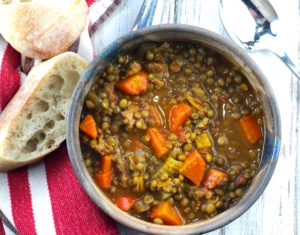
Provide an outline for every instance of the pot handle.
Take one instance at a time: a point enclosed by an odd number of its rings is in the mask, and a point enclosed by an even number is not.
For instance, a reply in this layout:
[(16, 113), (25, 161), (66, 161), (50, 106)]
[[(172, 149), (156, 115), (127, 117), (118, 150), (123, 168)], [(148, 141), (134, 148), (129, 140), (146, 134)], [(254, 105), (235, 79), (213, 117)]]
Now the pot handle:
[(179, 9), (178, 8), (177, 0), (165, 0), (161, 1), (157, 0), (144, 0), (138, 15), (132, 27), (132, 31), (145, 27), (146, 27), (157, 24), (168, 23), (177, 23), (177, 13)]

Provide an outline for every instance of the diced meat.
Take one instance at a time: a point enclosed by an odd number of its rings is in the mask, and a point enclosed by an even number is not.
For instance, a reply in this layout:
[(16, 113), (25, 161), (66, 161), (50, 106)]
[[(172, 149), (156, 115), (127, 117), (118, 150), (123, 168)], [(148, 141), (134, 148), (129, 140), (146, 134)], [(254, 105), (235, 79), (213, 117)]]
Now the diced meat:
[(130, 76), (135, 74), (141, 71), (142, 69), (142, 68), (141, 64), (135, 61), (132, 62), (132, 64), (131, 62), (127, 71), (126, 76)]
[(125, 120), (125, 124), (131, 129), (135, 124), (136, 120), (134, 118), (134, 113), (138, 111), (139, 109), (137, 105), (129, 105), (127, 110), (126, 110), (122, 112), (121, 113)]
[(100, 154), (101, 155), (105, 155), (109, 153), (111, 153), (111, 146), (107, 144), (103, 138), (101, 137), (98, 138), (98, 143), (92, 146), (91, 146), (93, 150), (94, 150)]
[(113, 84), (107, 84), (106, 86), (105, 84), (104, 90), (107, 95), (111, 105), (112, 105), (116, 104), (117, 95), (114, 88)]
[(120, 176), (121, 182), (120, 182), (122, 186), (123, 187), (127, 187), (127, 183), (129, 178), (128, 161), (121, 157), (121, 155), (117, 155), (116, 161), (116, 165), (119, 172), (120, 172), (121, 178)]
[(148, 71), (152, 73), (163, 72), (167, 72), (168, 68), (166, 64), (156, 63), (149, 63), (147, 66)]
[(178, 60), (173, 61), (169, 66), (169, 68), (172, 72), (176, 72), (175, 73), (180, 71), (181, 67), (181, 62)]
[(156, 89), (159, 90), (165, 86), (165, 82), (162, 80), (157, 78), (153, 78), (151, 82), (154, 84)]

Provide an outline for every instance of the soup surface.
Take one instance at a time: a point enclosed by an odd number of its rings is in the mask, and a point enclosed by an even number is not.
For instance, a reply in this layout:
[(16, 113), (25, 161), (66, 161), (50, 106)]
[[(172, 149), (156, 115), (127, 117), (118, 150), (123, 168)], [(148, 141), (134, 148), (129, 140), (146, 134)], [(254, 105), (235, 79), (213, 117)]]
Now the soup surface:
[(263, 138), (263, 115), (260, 104), (248, 82), (239, 70), (219, 54), (201, 45), (164, 42), (166, 43), (145, 43), (134, 51), (118, 56), (99, 77), (86, 97), (80, 125), (80, 139), (85, 165), (99, 187), (103, 190), (116, 206), (134, 216), (156, 224), (179, 225), (209, 218), (220, 213), (241, 198), (255, 175), (259, 164)]

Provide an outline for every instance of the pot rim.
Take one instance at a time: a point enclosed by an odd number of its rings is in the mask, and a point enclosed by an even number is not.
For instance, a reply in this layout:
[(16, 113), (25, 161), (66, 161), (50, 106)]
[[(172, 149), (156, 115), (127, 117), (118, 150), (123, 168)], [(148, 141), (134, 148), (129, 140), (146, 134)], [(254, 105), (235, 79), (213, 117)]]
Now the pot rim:
[[(260, 196), (268, 184), (275, 169), (280, 149), (281, 128), (280, 117), (276, 100), (268, 81), (262, 71), (248, 55), (230, 41), (219, 35), (206, 29), (188, 25), (178, 24), (167, 24), (152, 26), (131, 32), (121, 37), (112, 43), (107, 47), (95, 58), (81, 77), (74, 91), (68, 111), (67, 118), (67, 146), (73, 168), (81, 185), (90, 197), (104, 212), (117, 221), (132, 228), (143, 232), (157, 234), (178, 234), (201, 233), (212, 231), (225, 225), (231, 222), (240, 216), (251, 207)], [(160, 32), (165, 33), (169, 31), (181, 33), (194, 34), (208, 40), (213, 39), (216, 44), (225, 48), (227, 53), (232, 53), (236, 58), (246, 71), (251, 73), (263, 86), (258, 88), (267, 93), (265, 97), (269, 103), (270, 107), (270, 111), (273, 116), (269, 127), (272, 134), (271, 139), (265, 137), (264, 142), (264, 148), (263, 152), (267, 152), (268, 156), (260, 170), (242, 198), (235, 204), (221, 213), (210, 219), (195, 222), (179, 226), (174, 226), (158, 225), (144, 221), (132, 216), (116, 207), (104, 193), (98, 188), (86, 169), (83, 160), (80, 148), (79, 137), (79, 122), (83, 101), (92, 84), (93, 77), (101, 71), (115, 56), (123, 51), (122, 45), (127, 42), (133, 41), (138, 38), (144, 39), (145, 42), (148, 39), (152, 40), (151, 35)], [(217, 48), (220, 50), (224, 53), (221, 48)]]

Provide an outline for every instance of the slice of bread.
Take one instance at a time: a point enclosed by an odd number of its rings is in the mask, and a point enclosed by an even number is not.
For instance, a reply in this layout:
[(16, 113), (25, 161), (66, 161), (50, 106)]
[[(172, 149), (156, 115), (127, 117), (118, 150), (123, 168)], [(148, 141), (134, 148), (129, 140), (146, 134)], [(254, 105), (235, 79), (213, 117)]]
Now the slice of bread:
[(34, 67), (33, 68), (19, 90), (4, 110), (0, 116), (0, 171), (7, 171), (37, 161), (47, 154), (59, 147), (66, 136), (66, 122), (65, 118), (70, 98), (81, 74), (87, 66), (87, 62), (77, 54), (70, 52), (65, 52)]
[(79, 37), (84, 28), (87, 21), (88, 8), (85, 0), (22, 0), (16, 1), (0, 0), (0, 14), (1, 18), (0, 23), (0, 34), (18, 51), (22, 54), (28, 57), (38, 59), (47, 59), (66, 51)]

